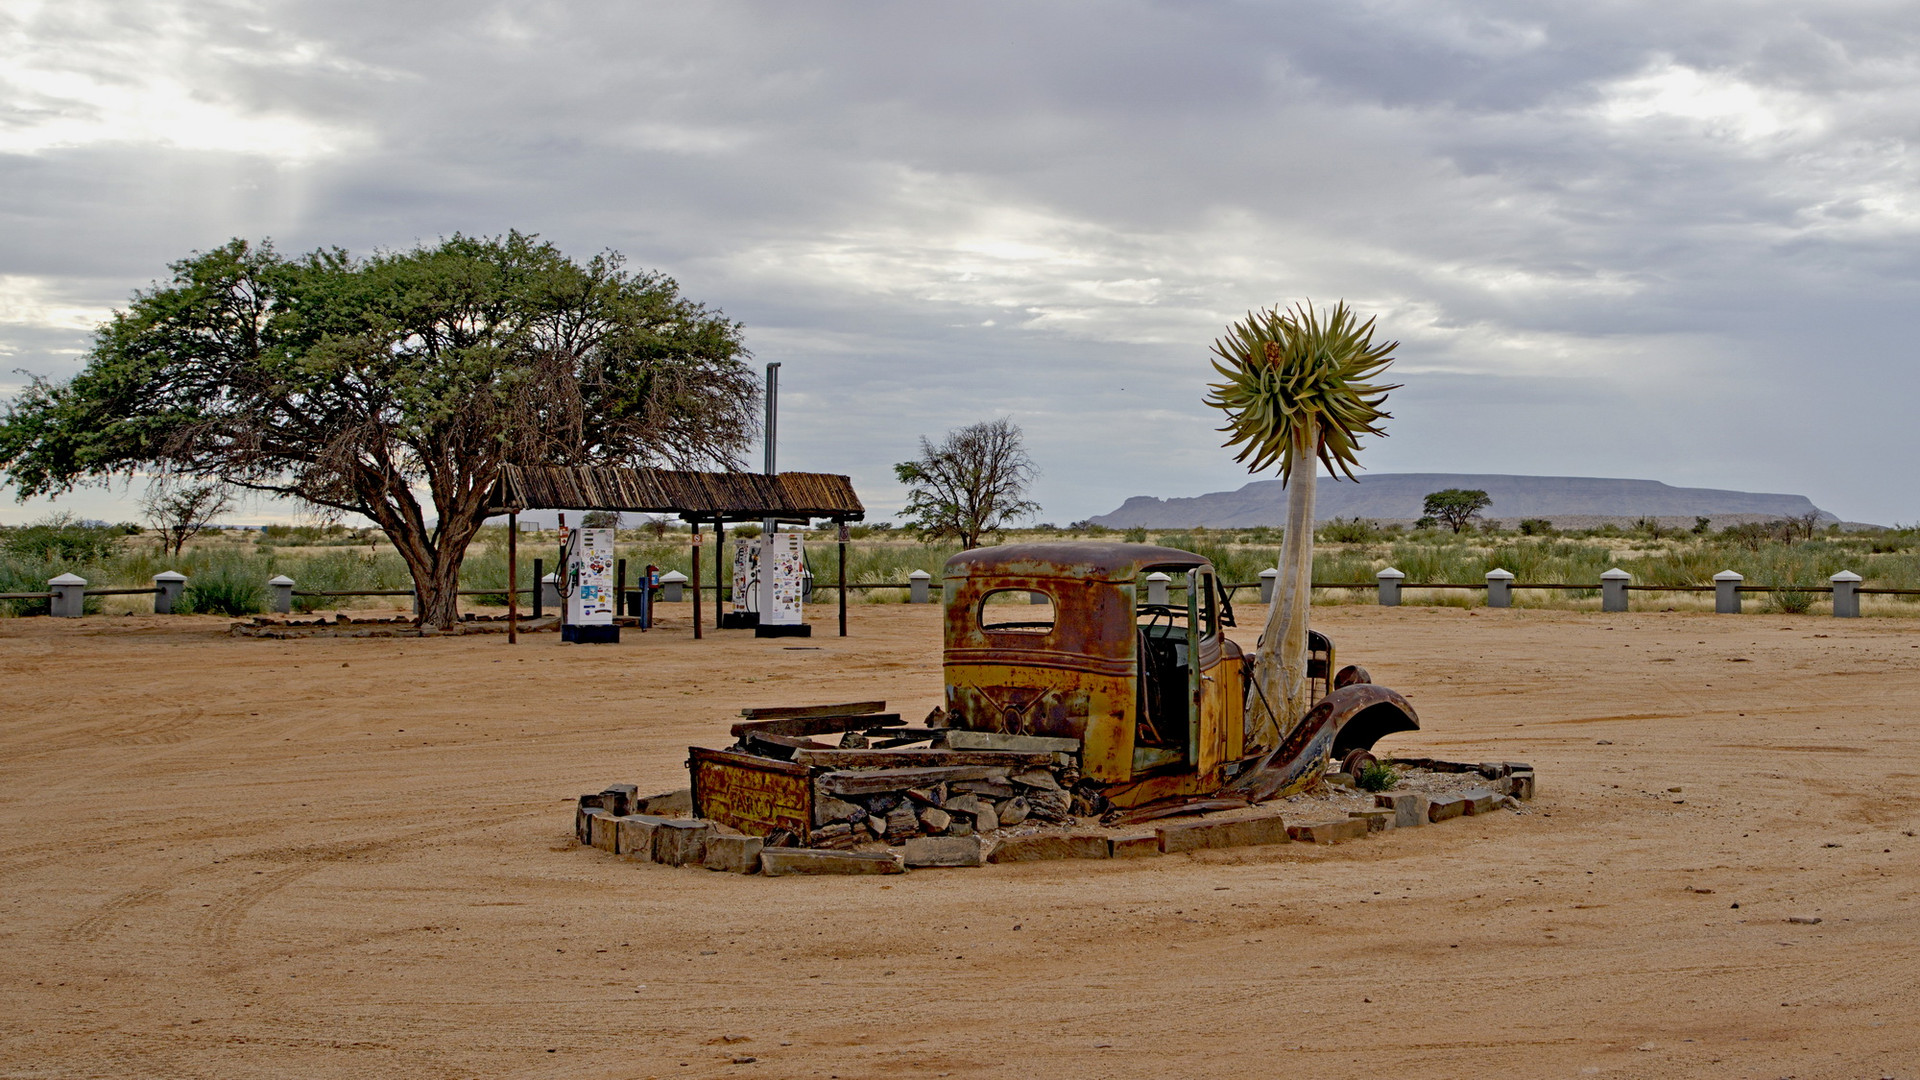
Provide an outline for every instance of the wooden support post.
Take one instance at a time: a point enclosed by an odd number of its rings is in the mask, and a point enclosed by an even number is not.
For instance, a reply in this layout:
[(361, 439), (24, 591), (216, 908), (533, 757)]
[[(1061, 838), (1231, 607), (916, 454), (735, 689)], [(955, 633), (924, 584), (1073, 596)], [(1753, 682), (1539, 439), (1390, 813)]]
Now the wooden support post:
[(533, 564), (534, 585), (533, 592), (532, 614), (535, 619), (541, 618), (543, 614), (544, 596), (546, 587), (544, 579), (544, 559), (536, 558)]
[(717, 630), (723, 625), (723, 611), (722, 607), (723, 591), (722, 587), (725, 549), (725, 539), (724, 522), (716, 518), (715, 527), (714, 585), (715, 608), (714, 613), (714, 624)]
[(518, 613), (517, 596), (517, 512), (510, 511), (508, 515), (507, 574), (508, 640), (509, 644), (517, 644), (517, 617)]
[(690, 521), (692, 545), (691, 558), (693, 596), (693, 638), (698, 641), (703, 637), (702, 626), (701, 567), (701, 536), (698, 520)]
[(614, 612), (617, 617), (626, 615), (626, 570), (627, 566), (626, 559), (616, 559), (616, 582)]
[(837, 575), (838, 593), (838, 632), (841, 637), (847, 636), (847, 613), (848, 597), (846, 573), (847, 544), (849, 537), (849, 526), (844, 521), (839, 523), (837, 535), (838, 559)]

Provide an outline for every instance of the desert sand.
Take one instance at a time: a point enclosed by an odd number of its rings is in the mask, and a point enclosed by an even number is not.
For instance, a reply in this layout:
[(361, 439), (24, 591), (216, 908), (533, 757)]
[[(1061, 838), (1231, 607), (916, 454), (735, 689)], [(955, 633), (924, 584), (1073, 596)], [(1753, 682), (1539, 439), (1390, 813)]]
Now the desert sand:
[[(684, 606), (661, 629), (609, 646), (563, 646), (554, 635), (288, 641), (233, 639), (217, 618), (0, 619), (0, 980), (0, 1077), (675, 1077), (1875, 1077), (1920, 1075), (1920, 813), (1912, 796), (1920, 776), (1920, 623), (1912, 620), (1344, 607), (1315, 613), (1341, 653), (1414, 701), (1425, 725), (1381, 748), (1461, 760), (1531, 760), (1540, 772), (1532, 812), (1465, 819), (1328, 847), (1299, 844), (1116, 862), (1036, 863), (869, 878), (760, 878), (629, 863), (571, 842), (572, 797), (620, 781), (654, 792), (684, 785), (685, 747), (724, 744), (726, 722), (743, 706), (882, 698), (915, 717), (940, 699), (937, 609), (858, 604), (848, 639), (756, 640), (743, 631), (690, 640)], [(1247, 642), (1264, 612), (1242, 607)]]

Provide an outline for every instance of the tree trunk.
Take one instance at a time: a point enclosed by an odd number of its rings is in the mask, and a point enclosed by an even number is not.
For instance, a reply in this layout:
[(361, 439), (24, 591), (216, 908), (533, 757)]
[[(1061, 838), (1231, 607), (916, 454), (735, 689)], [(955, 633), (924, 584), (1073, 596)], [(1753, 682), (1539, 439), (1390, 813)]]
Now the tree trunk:
[(1259, 690), (1250, 701), (1247, 722), (1250, 745), (1269, 749), (1279, 744), (1310, 707), (1307, 673), (1308, 655), (1307, 643), (1313, 559), (1314, 510), (1318, 467), (1313, 451), (1317, 443), (1317, 428), (1302, 429), (1294, 448), (1294, 472), (1288, 483), (1288, 515), (1279, 568), (1280, 574), (1253, 677)]
[(459, 622), (458, 599), (459, 559), (449, 557), (444, 547), (435, 553), (434, 565), (427, 574), (417, 577), (415, 582), (420, 624), (441, 629), (450, 629)]

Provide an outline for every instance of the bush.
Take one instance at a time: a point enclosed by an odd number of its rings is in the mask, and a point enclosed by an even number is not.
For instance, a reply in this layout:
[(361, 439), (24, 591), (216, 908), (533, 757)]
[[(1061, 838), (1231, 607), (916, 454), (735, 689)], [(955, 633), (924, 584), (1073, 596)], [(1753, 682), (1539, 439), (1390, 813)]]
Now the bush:
[(176, 609), (188, 614), (213, 614), (237, 617), (261, 612), (266, 606), (266, 585), (257, 576), (243, 566), (221, 566), (191, 577), (182, 595), (182, 607)]
[(1147, 540), (1147, 530), (1143, 527), (1135, 527), (1126, 530), (1124, 534), (1124, 541), (1128, 543), (1145, 543)]
[(1805, 614), (1810, 610), (1814, 597), (1812, 593), (1800, 591), (1778, 591), (1770, 594), (1769, 610), (1779, 613), (1790, 614)]
[(1398, 770), (1387, 761), (1375, 761), (1365, 765), (1353, 779), (1357, 787), (1370, 792), (1382, 792), (1391, 790), (1398, 784), (1400, 777)]
[(1329, 543), (1368, 543), (1380, 539), (1382, 534), (1373, 521), (1356, 517), (1350, 518), (1334, 518), (1321, 525), (1317, 531), (1319, 540)]
[(121, 528), (103, 523), (78, 521), (71, 514), (52, 515), (41, 521), (7, 531), (0, 540), (0, 549), (8, 555), (50, 563), (82, 564), (103, 562), (118, 553), (121, 538), (128, 534)]
[(1528, 518), (1519, 521), (1519, 530), (1522, 535), (1529, 536), (1551, 536), (1554, 530), (1550, 519)]

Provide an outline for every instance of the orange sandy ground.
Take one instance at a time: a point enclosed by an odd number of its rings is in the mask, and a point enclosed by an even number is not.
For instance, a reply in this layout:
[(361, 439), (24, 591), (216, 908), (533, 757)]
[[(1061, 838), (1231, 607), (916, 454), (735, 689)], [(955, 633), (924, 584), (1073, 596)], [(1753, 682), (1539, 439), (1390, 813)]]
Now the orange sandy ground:
[(562, 646), (556, 637), (276, 641), (231, 639), (218, 619), (1, 620), (0, 1075), (11, 1077), (1048, 1077), (1911, 1077), (1920, 1071), (1915, 704), (1920, 690), (1920, 624), (1896, 620), (1349, 607), (1319, 613), (1342, 653), (1415, 701), (1426, 727), (1385, 747), (1458, 759), (1529, 759), (1540, 769), (1537, 813), (1462, 820), (1323, 849), (1295, 845), (1119, 862), (1031, 864), (853, 879), (766, 879), (626, 863), (570, 841), (572, 796), (625, 780), (652, 791), (684, 785), (684, 747), (719, 743), (739, 706), (881, 697), (914, 716), (939, 695), (936, 609), (860, 605), (848, 640), (760, 641), (741, 631), (690, 641), (683, 619), (615, 646)]

